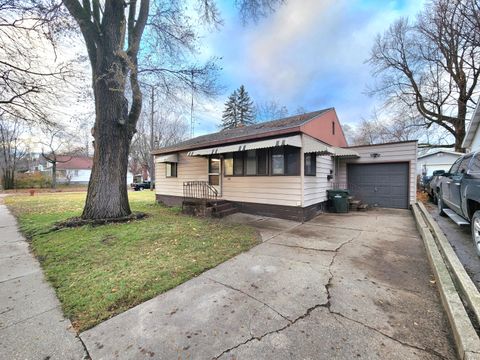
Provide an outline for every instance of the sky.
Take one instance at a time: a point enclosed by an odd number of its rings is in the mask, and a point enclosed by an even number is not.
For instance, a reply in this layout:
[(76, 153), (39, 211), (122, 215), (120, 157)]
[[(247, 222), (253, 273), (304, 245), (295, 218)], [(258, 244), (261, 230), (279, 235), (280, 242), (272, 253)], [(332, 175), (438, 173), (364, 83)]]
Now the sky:
[(223, 68), (220, 76), (226, 92), (204, 105), (205, 110), (196, 112), (195, 136), (217, 131), (226, 97), (243, 83), (253, 100), (259, 103), (272, 100), (287, 107), (292, 115), (299, 106), (308, 111), (335, 107), (341, 123), (352, 125), (371, 115), (375, 107), (380, 104), (379, 99), (369, 97), (366, 93), (368, 85), (374, 82), (367, 60), (376, 35), (383, 32), (399, 17), (414, 17), (423, 8), (424, 0), (289, 0), (274, 13), (255, 24), (243, 25), (231, 1), (219, 0), (219, 6), (225, 24), (217, 31), (203, 34), (200, 57), (206, 59), (212, 56), (221, 57), (219, 65)]

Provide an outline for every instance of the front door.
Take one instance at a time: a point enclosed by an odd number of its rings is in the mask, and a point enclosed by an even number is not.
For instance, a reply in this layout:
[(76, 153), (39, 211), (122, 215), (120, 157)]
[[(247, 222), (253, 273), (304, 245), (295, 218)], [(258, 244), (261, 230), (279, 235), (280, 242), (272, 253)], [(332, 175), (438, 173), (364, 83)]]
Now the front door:
[(208, 181), (210, 185), (214, 187), (217, 191), (218, 192), (218, 196), (221, 196), (221, 160), (219, 156), (212, 156), (209, 158), (208, 171)]

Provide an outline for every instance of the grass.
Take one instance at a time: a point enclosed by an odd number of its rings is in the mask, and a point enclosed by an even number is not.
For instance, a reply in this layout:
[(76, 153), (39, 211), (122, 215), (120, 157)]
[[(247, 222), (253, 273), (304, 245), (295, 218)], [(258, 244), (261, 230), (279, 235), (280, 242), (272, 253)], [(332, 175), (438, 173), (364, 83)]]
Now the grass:
[(78, 331), (83, 331), (109, 318), (176, 286), (212, 267), (257, 244), (258, 236), (252, 228), (242, 225), (228, 224), (220, 221), (189, 217), (181, 214), (179, 208), (168, 208), (154, 203), (154, 193), (148, 191), (130, 193), (130, 203), (133, 211), (140, 211), (150, 214), (145, 220), (94, 227), (90, 226), (48, 232), (56, 221), (80, 215), (83, 207), (85, 193), (56, 193), (31, 196), (13, 196), (5, 198), (5, 203), (17, 217), (22, 231), (31, 241), (32, 250), (41, 262), (45, 275), (54, 287), (63, 307), (64, 312)]

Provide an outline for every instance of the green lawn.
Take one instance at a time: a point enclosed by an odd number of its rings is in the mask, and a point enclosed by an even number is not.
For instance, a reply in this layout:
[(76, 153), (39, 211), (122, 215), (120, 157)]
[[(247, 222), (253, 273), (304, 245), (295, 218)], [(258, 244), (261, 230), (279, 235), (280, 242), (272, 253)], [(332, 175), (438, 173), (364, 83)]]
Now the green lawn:
[(95, 227), (89, 226), (48, 232), (56, 221), (80, 215), (86, 193), (53, 193), (30, 196), (13, 196), (5, 198), (5, 202), (17, 217), (22, 230), (32, 241), (32, 249), (42, 263), (45, 274), (56, 290), (66, 316), (70, 318), (77, 330), (83, 331), (156, 295), (174, 287), (210, 268), (257, 244), (258, 238), (255, 230), (247, 226), (227, 224), (223, 222), (185, 216), (177, 208), (169, 208), (155, 204), (153, 191), (130, 192), (130, 202), (133, 211), (141, 211), (149, 214), (148, 218), (143, 220)]

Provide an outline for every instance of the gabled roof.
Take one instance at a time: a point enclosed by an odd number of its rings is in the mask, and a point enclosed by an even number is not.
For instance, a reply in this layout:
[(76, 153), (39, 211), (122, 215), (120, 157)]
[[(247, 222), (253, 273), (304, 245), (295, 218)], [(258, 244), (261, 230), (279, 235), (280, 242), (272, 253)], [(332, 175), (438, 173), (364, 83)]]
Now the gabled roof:
[(214, 133), (193, 138), (177, 144), (173, 146), (163, 148), (152, 151), (153, 154), (161, 154), (205, 147), (219, 144), (232, 143), (244, 140), (250, 140), (289, 133), (300, 132), (300, 127), (312, 120), (330, 111), (335, 109), (329, 108), (317, 111), (288, 117), (271, 121), (259, 123), (243, 127), (224, 130)]
[(57, 156), (57, 170), (63, 170), (67, 169), (72, 170), (85, 170), (92, 169), (93, 163), (93, 159), (89, 157), (79, 157), (65, 156)]
[(419, 159), (434, 155), (435, 155), (439, 153), (443, 153), (457, 156), (459, 157), (464, 155), (464, 153), (457, 152), (449, 150), (441, 149), (437, 149), (432, 151), (417, 157)]

